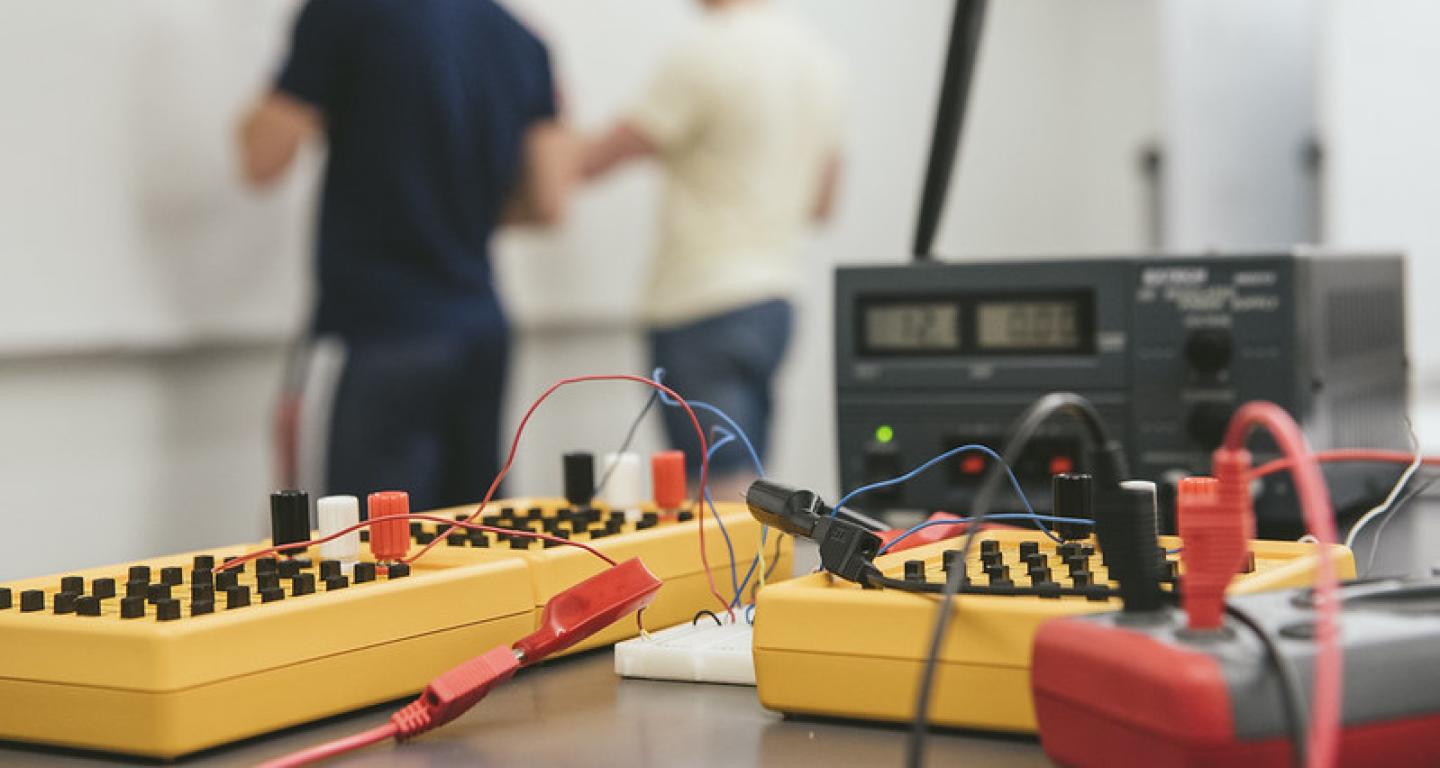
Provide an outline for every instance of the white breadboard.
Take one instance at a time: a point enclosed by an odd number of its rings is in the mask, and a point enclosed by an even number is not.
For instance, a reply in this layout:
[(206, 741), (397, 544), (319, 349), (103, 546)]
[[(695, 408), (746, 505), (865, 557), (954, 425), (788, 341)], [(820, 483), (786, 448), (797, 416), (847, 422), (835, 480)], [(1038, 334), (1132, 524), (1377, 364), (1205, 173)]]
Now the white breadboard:
[(681, 625), (618, 643), (615, 647), (615, 672), (622, 677), (744, 685), (756, 685), (752, 649), (752, 628), (738, 611), (736, 624), (722, 616), (723, 625), (718, 626), (709, 618), (702, 618), (699, 623)]

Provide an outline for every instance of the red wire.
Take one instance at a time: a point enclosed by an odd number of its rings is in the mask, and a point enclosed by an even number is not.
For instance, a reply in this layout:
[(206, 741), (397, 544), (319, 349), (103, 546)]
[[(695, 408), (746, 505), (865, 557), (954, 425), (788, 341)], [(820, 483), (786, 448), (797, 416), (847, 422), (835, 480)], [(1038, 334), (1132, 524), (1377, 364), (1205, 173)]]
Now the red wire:
[[(713, 574), (710, 568), (704, 542), (704, 493), (708, 480), (708, 441), (697, 417), (686, 400), (667, 386), (651, 379), (629, 374), (603, 374), (571, 377), (559, 380), (548, 388), (529, 406), (517, 427), (504, 464), (476, 509), (465, 521), (471, 521), (480, 515), (496, 493), (501, 482), (510, 470), (517, 453), (521, 437), (530, 419), (541, 404), (559, 389), (570, 384), (599, 381), (629, 381), (643, 384), (662, 392), (679, 402), (690, 420), (699, 440), (701, 456), (701, 471), (695, 504), (701, 563), (705, 571), (710, 592), (730, 614), (733, 620), (733, 610), (716, 587)], [(445, 534), (439, 534), (435, 540), (421, 548), (415, 555), (406, 558), (404, 562), (413, 562), (434, 547)]]
[[(607, 374), (571, 377), (560, 380), (550, 386), (529, 406), (516, 429), (504, 464), (475, 510), (462, 522), (467, 524), (479, 517), (493, 498), (501, 482), (510, 470), (517, 453), (521, 438), (529, 421), (539, 406), (557, 390), (570, 384), (597, 381), (628, 381), (642, 383), (664, 393), (678, 402), (689, 418), (699, 439), (701, 455), (701, 469), (695, 504), (701, 563), (704, 568), (711, 593), (733, 619), (733, 609), (716, 588), (704, 542), (704, 492), (708, 482), (708, 441), (696, 415), (686, 400), (669, 387), (645, 377), (627, 374)], [(328, 536), (304, 542), (294, 542), (253, 552), (217, 567), (216, 571), (238, 566), (250, 560), (287, 549), (307, 547), (326, 542), (368, 525), (373, 521), (368, 520)], [(412, 563), (430, 551), (443, 538), (457, 527), (469, 527), (461, 522), (441, 519), (451, 526), (415, 554), (402, 559), (402, 562)], [(539, 538), (556, 538), (508, 529), (500, 529), (478, 526), (482, 529)], [(566, 539), (554, 539), (590, 551), (613, 565), (613, 561), (586, 545)]]
[(522, 529), (515, 529), (458, 521), (448, 518), (422, 513), (414, 513), (403, 516), (392, 516), (366, 520), (326, 536), (303, 542), (288, 543), (280, 546), (261, 549), (219, 564), (214, 570), (222, 571), (241, 566), (246, 562), (285, 550), (322, 544), (384, 520), (410, 520), (446, 523), (471, 530), (477, 530), (554, 542), (582, 549), (612, 566), (617, 562), (593, 547), (581, 542)]
[[(1415, 454), (1400, 451), (1377, 449), (1337, 449), (1315, 452), (1314, 459), (1320, 463), (1363, 462), (1409, 464), (1415, 460)], [(1295, 465), (1295, 461), (1287, 457), (1270, 461), (1256, 468), (1250, 473), (1252, 478), (1265, 476), (1289, 469)], [(1423, 456), (1422, 464), (1432, 466), (1440, 466), (1440, 456)]]
[(384, 724), (364, 732), (336, 740), (303, 750), (261, 764), (260, 768), (294, 768), (314, 763), (366, 747), (395, 736), (397, 731), (394, 724), (388, 721)]
[[(1325, 768), (1336, 764), (1341, 712), (1342, 663), (1336, 636), (1339, 616), (1338, 579), (1334, 563), (1327, 549), (1338, 540), (1328, 491), (1315, 456), (1311, 453), (1303, 435), (1291, 417), (1279, 406), (1266, 402), (1244, 403), (1229, 423), (1222, 449), (1241, 451), (1252, 428), (1261, 425), (1271, 434), (1290, 464), (1307, 529), (1319, 541), (1314, 591), (1317, 609), (1316, 634), (1319, 647), (1314, 664), (1313, 701), (1307, 746), (1310, 766)], [(1405, 461), (1414, 461), (1411, 454)]]

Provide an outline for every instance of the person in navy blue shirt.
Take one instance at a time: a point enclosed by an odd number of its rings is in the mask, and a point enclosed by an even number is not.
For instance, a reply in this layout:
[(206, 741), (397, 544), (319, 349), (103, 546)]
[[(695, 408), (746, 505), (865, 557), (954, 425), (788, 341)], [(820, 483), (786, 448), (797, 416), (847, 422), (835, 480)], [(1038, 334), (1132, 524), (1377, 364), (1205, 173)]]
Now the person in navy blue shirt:
[(306, 346), (281, 409), (282, 453), (300, 467), (282, 479), (323, 485), (323, 492), (361, 494), (381, 488), (406, 489), (416, 510), (479, 500), (498, 469), (498, 434), (509, 334), (488, 256), (491, 234), (502, 221), (555, 224), (562, 216), (574, 164), (569, 133), (559, 122), (548, 52), (541, 40), (492, 0), (307, 0), (297, 18), (289, 52), (274, 84), (244, 120), (240, 132), (243, 171), (257, 187), (281, 178), (302, 146), (323, 134), (328, 147), (317, 233), (317, 301)]

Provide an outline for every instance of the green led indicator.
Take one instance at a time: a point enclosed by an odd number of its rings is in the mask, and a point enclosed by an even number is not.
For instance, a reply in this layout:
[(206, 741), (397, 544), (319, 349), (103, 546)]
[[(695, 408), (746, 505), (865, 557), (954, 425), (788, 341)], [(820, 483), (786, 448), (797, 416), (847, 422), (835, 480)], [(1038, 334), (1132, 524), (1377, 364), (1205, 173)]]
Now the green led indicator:
[(888, 425), (881, 425), (875, 429), (875, 437), (878, 442), (882, 444), (887, 444), (893, 441), (895, 435), (892, 427)]

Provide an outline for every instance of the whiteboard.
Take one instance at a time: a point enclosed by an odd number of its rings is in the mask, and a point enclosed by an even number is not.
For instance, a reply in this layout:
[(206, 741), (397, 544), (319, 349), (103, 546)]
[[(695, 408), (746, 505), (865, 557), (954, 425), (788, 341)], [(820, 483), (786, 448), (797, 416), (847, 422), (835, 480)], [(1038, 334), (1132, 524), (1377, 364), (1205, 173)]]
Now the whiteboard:
[(269, 337), (289, 333), (298, 325), (307, 292), (305, 262), (313, 173), (301, 173), (268, 194), (253, 194), (239, 183), (233, 141), (236, 120), (274, 68), (294, 9), (291, 0), (249, 0), (237, 3), (199, 3), (182, 0), (131, 0), (119, 4), (78, 0), (31, 0), (8, 4), (0, 28), (0, 91), (6, 100), (0, 126), (0, 351), (43, 351), (93, 347), (170, 345), (213, 336)]
[[(214, 338), (281, 338), (302, 328), (308, 305), (313, 202), (322, 156), (318, 146), (278, 189), (258, 195), (239, 183), (233, 142), (236, 119), (271, 78), (285, 47), (297, 0), (247, 0), (241, 2), (21, 0), (5, 10), (0, 40), (0, 269), (0, 356), (7, 351), (180, 344)], [(1104, 34), (1104, 63), (1043, 41), (1075, 39), (1077, 29), (1145, 28), (1148, 23), (1129, 0), (1089, 3), (1084, 12), (1045, 0), (1029, 0), (993, 8), (959, 175), (940, 245), (944, 253), (1046, 252), (1141, 239), (1130, 152), (1151, 121), (1150, 87), (1083, 91), (1086, 120), (1064, 119), (1079, 108), (1061, 95), (1150, 57), (1145, 45), (1122, 46)], [(951, 4), (946, 0), (907, 0), (903, 7), (877, 0), (784, 0), (834, 42), (851, 71), (851, 103), (846, 171), (837, 219), (811, 252), (820, 295), (831, 263), (898, 261), (908, 250)], [(517, 324), (626, 322), (635, 316), (655, 244), (659, 180), (654, 167), (642, 163), (577, 194), (566, 225), (553, 233), (506, 232), (497, 240), (495, 256), (502, 295)], [(506, 0), (549, 43), (566, 112), (586, 132), (602, 131), (639, 96), (661, 58), (700, 19), (699, 3), (682, 0)], [(1076, 201), (1110, 200), (1106, 215)], [(1040, 125), (1045, 140), (1015, 128)]]
[[(101, 4), (72, 0), (31, 0), (7, 11), (0, 32), (0, 89), (7, 101), (0, 127), (0, 354), (180, 345), (219, 338), (280, 339), (303, 327), (310, 296), (310, 245), (322, 150), (317, 146), (278, 188), (258, 194), (239, 183), (234, 143), (235, 122), (271, 78), (285, 49), (298, 0), (204, 3), (164, 0)], [(514, 232), (498, 238), (496, 252), (502, 292), (519, 323), (627, 318), (633, 311), (652, 238), (656, 180), (653, 171), (638, 168), (581, 195), (566, 226), (554, 233)], [(688, 4), (671, 0), (601, 3), (584, 0), (516, 0), (508, 5), (550, 42), (569, 115), (582, 127), (598, 130), (637, 95), (657, 59), (699, 14)]]

